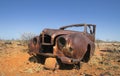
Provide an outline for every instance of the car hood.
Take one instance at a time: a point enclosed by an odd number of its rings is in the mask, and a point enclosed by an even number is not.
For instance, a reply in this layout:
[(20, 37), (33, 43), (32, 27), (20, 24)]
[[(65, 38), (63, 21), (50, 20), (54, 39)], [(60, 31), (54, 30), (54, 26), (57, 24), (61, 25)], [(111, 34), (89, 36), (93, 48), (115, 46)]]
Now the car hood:
[(43, 33), (53, 37), (53, 38), (59, 35), (64, 35), (76, 33), (82, 33), (83, 35), (83, 32), (74, 31), (68, 30), (55, 29), (45, 29), (41, 32)]

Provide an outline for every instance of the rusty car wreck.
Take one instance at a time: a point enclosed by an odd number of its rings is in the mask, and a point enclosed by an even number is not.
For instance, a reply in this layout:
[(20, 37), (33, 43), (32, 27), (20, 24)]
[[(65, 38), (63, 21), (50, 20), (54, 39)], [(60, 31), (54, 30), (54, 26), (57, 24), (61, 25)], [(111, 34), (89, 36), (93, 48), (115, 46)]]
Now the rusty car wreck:
[[(45, 67), (52, 69), (54, 69), (58, 66), (57, 65), (59, 66), (59, 62), (63, 63), (64, 64), (74, 64), (79, 66), (79, 65), (81, 61), (86, 62), (88, 62), (90, 60), (91, 56), (93, 56), (95, 48), (95, 35), (96, 25), (90, 24), (74, 24), (72, 25), (64, 26), (58, 29), (44, 29), (40, 35), (35, 37), (32, 40), (31, 38), (29, 45), (28, 43), (29, 51), (28, 53), (33, 56), (37, 56), (37, 55), (41, 56), (45, 56), (46, 57), (45, 62)], [(83, 27), (84, 29), (83, 31), (79, 31), (67, 30), (67, 28), (71, 28), (73, 27), (78, 27), (76, 28), (81, 27), (79, 28)], [(52, 61), (53, 59), (53, 63)]]

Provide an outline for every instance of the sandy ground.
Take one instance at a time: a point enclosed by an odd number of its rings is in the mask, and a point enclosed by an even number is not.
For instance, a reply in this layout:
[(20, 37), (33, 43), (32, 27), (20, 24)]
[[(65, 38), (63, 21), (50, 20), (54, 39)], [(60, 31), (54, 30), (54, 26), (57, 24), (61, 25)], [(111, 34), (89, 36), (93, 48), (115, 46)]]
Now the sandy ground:
[(95, 49), (95, 54), (88, 63), (81, 63), (81, 69), (77, 70), (73, 68), (74, 69), (61, 69), (53, 71), (51, 70), (46, 70), (42, 67), (45, 66), (39, 63), (35, 63), (31, 62), (28, 60), (30, 56), (28, 55), (27, 51), (28, 49), (26, 45), (20, 45), (20, 44), (15, 42), (10, 44), (5, 44), (4, 42), (0, 42), (0, 76), (120, 76), (120, 51), (114, 52), (100, 51), (100, 47)]

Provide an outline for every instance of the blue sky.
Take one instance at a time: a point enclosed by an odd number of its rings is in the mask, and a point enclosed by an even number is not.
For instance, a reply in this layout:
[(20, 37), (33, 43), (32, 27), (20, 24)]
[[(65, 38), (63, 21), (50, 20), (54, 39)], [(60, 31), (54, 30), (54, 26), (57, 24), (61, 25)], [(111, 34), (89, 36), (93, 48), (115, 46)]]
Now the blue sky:
[(64, 25), (74, 24), (83, 23), (95, 24), (97, 25), (96, 32), (96, 37), (97, 39), (108, 40), (115, 40), (120, 41), (120, 33), (119, 35), (120, 29), (120, 0), (0, 0), (0, 38), (7, 39), (12, 39), (12, 38), (16, 39), (20, 38), (21, 34), (22, 34), (25, 32), (31, 32), (37, 34), (35, 35), (39, 35), (41, 31), (45, 28), (58, 28)]

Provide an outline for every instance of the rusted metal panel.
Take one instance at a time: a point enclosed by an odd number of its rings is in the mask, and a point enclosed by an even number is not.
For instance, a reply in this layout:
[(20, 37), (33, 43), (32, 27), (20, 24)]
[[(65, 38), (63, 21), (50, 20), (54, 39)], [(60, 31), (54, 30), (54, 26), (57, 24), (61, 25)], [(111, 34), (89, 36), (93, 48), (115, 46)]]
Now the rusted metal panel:
[(32, 39), (30, 41), (28, 45), (29, 51), (27, 52), (31, 55), (38, 54), (39, 52), (39, 50), (41, 50), (40, 40), (39, 36), (37, 36)]

